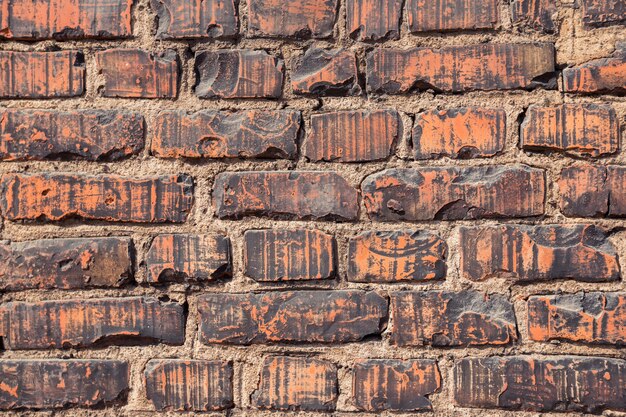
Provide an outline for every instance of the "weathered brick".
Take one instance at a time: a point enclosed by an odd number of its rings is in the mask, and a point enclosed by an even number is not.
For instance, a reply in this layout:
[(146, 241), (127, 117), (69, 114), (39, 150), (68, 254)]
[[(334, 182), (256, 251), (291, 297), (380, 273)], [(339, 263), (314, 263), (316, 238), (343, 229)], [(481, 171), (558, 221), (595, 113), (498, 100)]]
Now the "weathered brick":
[(218, 361), (170, 359), (152, 360), (148, 362), (144, 373), (147, 397), (152, 403), (157, 411), (213, 411), (229, 409), (233, 407), (233, 369), (231, 363), (224, 361)]
[(332, 35), (338, 8), (338, 0), (302, 0), (297, 2), (278, 0), (250, 0), (248, 4), (249, 21), (248, 30), (249, 36), (273, 37), (290, 37), (301, 38), (305, 37), (324, 38)]
[(583, 24), (590, 27), (605, 26), (621, 24), (626, 23), (626, 4), (621, 0), (582, 0), (582, 16)]
[(600, 216), (617, 217), (626, 217), (626, 167), (618, 166), (608, 166), (576, 165), (562, 170), (559, 182), (559, 187), (561, 198), (561, 210), (567, 217), (596, 217)]
[(551, 281), (559, 279), (570, 279), (591, 282), (600, 282), (620, 280), (620, 268), (616, 251), (605, 232), (591, 225), (583, 225), (515, 226), (501, 225), (489, 227), (461, 228), (460, 236), (461, 258), (461, 270), (464, 277), (477, 281), (497, 277), (509, 278), (516, 282)]
[(417, 114), (412, 134), (412, 140), (415, 158), (419, 160), (438, 158), (444, 156), (461, 159), (479, 157), (489, 157), (495, 155), (503, 150), (506, 139), (506, 112), (502, 110), (475, 107), (444, 110), (435, 110)]
[(0, 109), (0, 160), (11, 161), (57, 159), (84, 159), (94, 161), (119, 159), (140, 153), (144, 144), (144, 120), (140, 114), (122, 111), (106, 110), (80, 110), (68, 112), (38, 110)]
[(552, 33), (556, 31), (556, 26), (552, 16), (557, 12), (557, 3), (553, 0), (513, 0), (511, 4), (512, 10), (512, 18), (514, 23), (521, 27), (528, 27), (548, 33)]
[(593, 344), (617, 344), (622, 345), (626, 343), (626, 293), (614, 293), (594, 292), (586, 293), (582, 293), (530, 297), (528, 301), (528, 332), (531, 339), (537, 341), (561, 340)]
[(513, 306), (505, 296), (495, 294), (491, 295), (470, 291), (451, 292), (447, 291), (409, 292), (392, 292), (390, 312), (394, 323), (391, 332), (391, 343), (400, 346), (415, 346), (430, 345), (438, 347), (484, 345), (505, 345), (517, 340), (516, 321)]
[(0, 39), (33, 40), (55, 39), (59, 40), (91, 38), (121, 38), (131, 36), (131, 7), (134, 0), (112, 0), (104, 2), (96, 0), (78, 0), (8, 1), (0, 9)]
[(117, 237), (105, 238), (96, 238), (46, 239), (22, 242), (0, 243), (0, 291), (17, 291), (29, 289), (78, 289), (94, 287), (119, 287), (132, 277), (132, 244), (129, 238)]
[(506, 44), (487, 43), (478, 45), (445, 47), (440, 49), (418, 48), (405, 50), (386, 48), (378, 48), (367, 55), (367, 87), (369, 92), (376, 93), (398, 94), (432, 89), (437, 92), (452, 92), (456, 93), (479, 90), (533, 89), (539, 87), (556, 89), (554, 46), (548, 43)]
[(223, 98), (227, 99), (248, 98), (277, 98), (281, 96), (283, 83), (283, 61), (262, 50), (219, 50), (197, 52), (195, 58), (195, 67), (197, 83), (195, 87), (195, 94), (201, 98)]
[(94, 407), (125, 400), (126, 394), (129, 389), (129, 367), (126, 362), (109, 360), (67, 360), (46, 359), (42, 360), (0, 360), (0, 409), (4, 410), (68, 408), (73, 406), (84, 407)]
[(108, 49), (96, 53), (96, 61), (98, 70), (104, 77), (104, 86), (102, 94), (106, 97), (137, 98), (175, 98), (177, 94), (179, 79), (178, 57), (174, 50), (167, 50), (163, 52), (156, 53), (135, 49)]
[(432, 360), (363, 359), (355, 361), (353, 373), (353, 390), (356, 406), (359, 410), (371, 412), (392, 411), (432, 411), (432, 405), (427, 396), (439, 391), (441, 386), (441, 376), (436, 362)]
[(238, 35), (238, 21), (235, 0), (151, 0), (151, 7), (156, 11), (158, 18), (158, 27), (156, 37), (160, 39), (173, 39), (224, 38)]
[(300, 112), (285, 110), (251, 110), (234, 113), (228, 112), (206, 110), (190, 114), (182, 111), (165, 111), (159, 114), (155, 121), (155, 131), (152, 142), (152, 153), (157, 156), (167, 158), (280, 158), (295, 159), (297, 152), (297, 144), (300, 127)]
[(381, 221), (450, 220), (538, 216), (544, 213), (545, 185), (544, 171), (523, 165), (507, 166), (445, 167), (406, 169), (389, 169), (367, 176), (362, 184), (362, 193), (367, 211), (371, 219)]
[(362, 92), (358, 82), (358, 68), (355, 53), (344, 49), (333, 49), (311, 48), (298, 60), (294, 63), (291, 75), (292, 88), (295, 94), (309, 94), (321, 96), (346, 95), (357, 95)]
[(394, 146), (401, 134), (402, 126), (398, 113), (394, 110), (356, 110), (352, 111), (338, 111), (311, 115), (311, 127), (305, 144), (303, 153), (310, 161), (362, 162), (380, 160), (388, 158), (391, 154)]
[(528, 356), (469, 358), (459, 360), (454, 366), (454, 397), (458, 405), (462, 407), (497, 408), (533, 411), (569, 411), (599, 413), (606, 409), (613, 410), (626, 410), (626, 392), (623, 388), (626, 383), (626, 362), (622, 360), (598, 357), (563, 356), (536, 358)]
[(410, 281), (417, 282), (444, 279), (446, 275), (446, 268), (447, 246), (444, 240), (433, 234), (417, 231), (404, 230), (392, 232), (364, 232), (350, 239), (348, 249), (348, 280), (355, 282), (389, 282)]
[(20, 323), (19, 327), (10, 324), (2, 339), (5, 348), (14, 350), (83, 347), (89, 347), (107, 344), (135, 345), (145, 343), (163, 343), (175, 345), (182, 345), (184, 341), (185, 321), (183, 306), (174, 302), (162, 302), (154, 298), (140, 297), (126, 297), (124, 298), (112, 298), (46, 301), (30, 303), (26, 302), (10, 302), (0, 306), (0, 315), (4, 314), (8, 323)]
[(71, 97), (82, 95), (84, 91), (85, 73), (84, 55), (78, 51), (66, 51), (52, 52), (34, 52), (0, 51), (0, 98), (30, 99)]
[(564, 104), (556, 107), (549, 107), (531, 106), (527, 111), (525, 119), (521, 126), (521, 146), (527, 150), (553, 150), (562, 151), (576, 155), (586, 155), (595, 157), (617, 152), (619, 145), (620, 128), (616, 113), (610, 105), (584, 104)]
[(147, 274), (147, 281), (153, 283), (177, 281), (209, 281), (231, 276), (230, 242), (228, 238), (221, 235), (166, 234), (155, 237), (146, 256)]
[(40, 220), (55, 221), (71, 218), (91, 219), (111, 221), (146, 222), (158, 223), (167, 222), (184, 222), (193, 206), (193, 179), (185, 175), (164, 177), (130, 178), (111, 175), (85, 176), (78, 174), (41, 173), (37, 174), (6, 174), (2, 177), (0, 185), (2, 211), (5, 217), (11, 220)]
[(200, 321), (200, 339), (204, 344), (217, 343), (235, 344), (239, 345), (280, 342), (285, 343), (344, 343), (358, 341), (368, 336), (381, 334), (386, 324), (387, 310), (387, 300), (375, 292), (368, 292), (357, 290), (338, 291), (298, 291), (234, 294), (215, 293), (201, 296), (198, 300), (198, 309)]
[(499, 20), (498, 4), (497, 0), (407, 0), (407, 6), (408, 22), (411, 32), (445, 31), (458, 30), (491, 29), (495, 28)]
[(572, 93), (594, 94), (596, 93), (619, 94), (626, 93), (626, 44), (618, 45), (614, 54), (610, 57), (590, 61), (581, 65), (563, 69), (563, 87), (565, 92)]
[(398, 39), (400, 31), (400, 22), (402, 11), (403, 1), (399, 0), (348, 0), (346, 5), (347, 23), (347, 29), (350, 37), (359, 41), (373, 41), (387, 39)]
[(338, 394), (338, 384), (337, 369), (335, 365), (327, 361), (307, 357), (269, 356), (264, 361), (257, 390), (253, 392), (251, 399), (253, 406), (262, 409), (293, 411), (331, 411), (335, 410)]
[(332, 278), (335, 273), (335, 261), (336, 244), (333, 236), (316, 230), (271, 230), (249, 230), (244, 233), (244, 253), (245, 275), (257, 281), (266, 282), (309, 280), (316, 280)]
[(326, 220), (355, 220), (358, 214), (358, 192), (344, 178), (333, 172), (305, 171), (287, 171), (257, 172), (225, 172), (217, 175), (213, 191), (213, 202), (216, 214), (220, 218), (240, 218), (246, 216), (264, 216), (286, 218)]

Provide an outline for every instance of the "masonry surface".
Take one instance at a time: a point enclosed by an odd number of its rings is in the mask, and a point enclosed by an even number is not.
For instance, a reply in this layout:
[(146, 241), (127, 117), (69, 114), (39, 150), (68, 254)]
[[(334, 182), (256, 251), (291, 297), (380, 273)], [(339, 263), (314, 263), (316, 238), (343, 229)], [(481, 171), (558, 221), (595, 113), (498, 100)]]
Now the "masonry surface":
[(0, 0), (0, 413), (9, 416), (144, 417), (162, 415), (341, 417), (360, 415), (508, 416), (621, 415), (626, 412), (626, 287), (623, 282), (626, 253), (626, 155), (621, 144), (626, 116), (626, 2), (620, 0), (149, 0)]

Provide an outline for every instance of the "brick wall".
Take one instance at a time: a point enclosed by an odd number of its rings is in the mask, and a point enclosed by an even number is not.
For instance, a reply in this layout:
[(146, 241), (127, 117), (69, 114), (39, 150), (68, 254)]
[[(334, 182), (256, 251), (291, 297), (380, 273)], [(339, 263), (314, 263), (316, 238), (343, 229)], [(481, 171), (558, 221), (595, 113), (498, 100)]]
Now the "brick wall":
[(0, 2), (0, 410), (8, 416), (147, 416), (185, 411), (234, 416), (319, 415), (333, 411), (338, 416), (421, 411), (453, 416), (534, 416), (538, 413), (626, 411), (626, 289), (621, 280), (621, 264), (626, 257), (626, 156), (620, 148), (621, 127), (626, 121), (626, 4), (621, 0), (241, 0), (4, 0)]

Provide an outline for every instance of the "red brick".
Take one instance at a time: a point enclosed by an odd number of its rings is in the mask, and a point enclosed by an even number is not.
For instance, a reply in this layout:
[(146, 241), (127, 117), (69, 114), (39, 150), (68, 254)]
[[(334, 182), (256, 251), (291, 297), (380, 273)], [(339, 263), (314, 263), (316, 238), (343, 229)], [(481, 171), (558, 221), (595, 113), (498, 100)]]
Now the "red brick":
[(295, 94), (309, 94), (321, 96), (346, 95), (361, 95), (361, 89), (358, 82), (358, 68), (355, 53), (344, 49), (332, 49), (310, 48), (300, 59), (293, 64), (293, 69), (291, 73), (292, 88)]
[(432, 405), (427, 396), (439, 391), (441, 387), (441, 376), (436, 362), (432, 360), (361, 359), (356, 361), (353, 372), (353, 389), (356, 406), (359, 410), (368, 412), (395, 411), (405, 412), (410, 411), (432, 411)]
[(398, 39), (400, 32), (400, 25), (403, 3), (401, 0), (348, 0), (346, 8), (347, 18), (347, 29), (350, 37), (359, 41), (374, 41), (388, 39)]
[(343, 343), (359, 341), (368, 336), (380, 335), (386, 325), (387, 309), (387, 300), (375, 292), (368, 292), (357, 290), (339, 291), (297, 291), (233, 294), (216, 293), (201, 296), (198, 300), (198, 308), (200, 323), (200, 341), (206, 344), (218, 343), (243, 345), (265, 343)]
[(284, 281), (317, 280), (332, 278), (335, 273), (336, 258), (335, 260), (336, 244), (333, 236), (316, 230), (266, 230), (249, 230), (244, 233), (244, 253), (245, 275), (257, 281), (277, 282)]
[(556, 89), (554, 46), (548, 43), (524, 44), (501, 44), (487, 43), (478, 45), (445, 47), (440, 49), (418, 48), (404, 50), (387, 48), (379, 48), (367, 55), (367, 83), (368, 91), (374, 93), (400, 94), (415, 91), (433, 90), (437, 92), (449, 92), (458, 93), (477, 90), (533, 89), (539, 87)]
[(561, 198), (561, 210), (567, 217), (598, 217), (602, 216), (615, 217), (626, 217), (626, 167), (618, 166), (607, 166), (577, 165), (566, 168), (561, 171), (561, 177), (559, 181), (559, 187)]
[(137, 154), (142, 150), (144, 143), (144, 119), (140, 114), (113, 110), (80, 110), (67, 112), (36, 110), (3, 109), (0, 113), (0, 160), (11, 161), (57, 159), (84, 159), (92, 161), (115, 160)]
[(156, 53), (135, 49), (110, 49), (96, 53), (97, 70), (104, 76), (104, 83), (103, 96), (108, 97), (135, 98), (175, 98), (177, 94), (179, 73), (177, 53), (173, 50)]
[(537, 358), (526, 356), (506, 357), (468, 358), (459, 360), (454, 366), (454, 398), (459, 406), (464, 407), (495, 408), (532, 411), (572, 411), (599, 414), (604, 410), (626, 410), (626, 393), (623, 388), (626, 383), (626, 362), (622, 360), (598, 357), (560, 356)]
[(158, 18), (158, 27), (156, 37), (160, 39), (177, 39), (224, 38), (238, 35), (238, 20), (235, 0), (151, 0), (151, 8), (156, 11)]
[(556, 26), (552, 16), (557, 12), (557, 3), (553, 0), (513, 0), (511, 4), (512, 8), (512, 17), (514, 24), (524, 28), (529, 27), (533, 29), (549, 33), (555, 32)]
[(620, 279), (620, 268), (616, 251), (603, 230), (590, 225), (510, 226), (500, 225), (491, 227), (461, 228), (460, 238), (461, 256), (461, 270), (464, 277), (476, 281), (497, 277), (508, 278), (515, 282), (552, 281), (560, 279), (570, 279), (589, 282), (615, 281)]
[(30, 99), (71, 97), (82, 95), (84, 91), (85, 73), (84, 57), (81, 52), (67, 51), (53, 52), (32, 52), (0, 51), (0, 98)]
[(70, 218), (93, 219), (97, 220), (158, 223), (167, 222), (184, 222), (189, 214), (193, 205), (193, 179), (185, 175), (163, 177), (131, 178), (112, 175), (86, 176), (78, 174), (41, 173), (37, 174), (5, 174), (1, 180), (1, 192), (0, 202), (5, 218), (12, 220), (38, 220), (57, 221)]
[(388, 169), (366, 177), (362, 184), (362, 193), (367, 211), (371, 219), (380, 221), (453, 220), (491, 218), (507, 218), (537, 216), (544, 213), (545, 176), (543, 170), (521, 165), (507, 166), (445, 167), (404, 169)]
[(195, 58), (195, 67), (197, 83), (195, 87), (195, 94), (201, 98), (221, 98), (230, 99), (253, 98), (279, 98), (282, 94), (284, 62), (262, 50), (220, 50), (218, 51), (205, 51), (197, 52)]
[(392, 232), (364, 232), (350, 239), (348, 249), (348, 280), (355, 282), (371, 282), (390, 283), (404, 281), (418, 282), (443, 279), (446, 275), (446, 268), (447, 246), (444, 240), (433, 234), (416, 231), (403, 230)]
[(126, 394), (129, 389), (129, 367), (126, 362), (109, 360), (66, 360), (47, 359), (43, 360), (0, 360), (0, 409), (5, 410), (36, 409), (58, 409), (76, 406), (81, 407), (95, 407), (125, 401)]
[(616, 25), (626, 23), (626, 4), (621, 0), (582, 0), (582, 20), (584, 25), (591, 27)]
[(231, 276), (230, 240), (222, 235), (167, 234), (155, 237), (151, 244), (146, 257), (147, 273), (147, 281), (151, 283), (178, 281), (210, 281)]
[(407, 0), (407, 8), (408, 22), (411, 32), (445, 31), (458, 30), (491, 29), (495, 28), (499, 20), (499, 3), (495, 0)]
[(338, 0), (302, 0), (298, 2), (275, 0), (250, 0), (248, 4), (248, 36), (275, 37), (291, 37), (300, 38), (304, 37), (323, 38), (332, 36), (338, 8)]
[(92, 38), (122, 38), (131, 36), (131, 7), (134, 0), (112, 0), (104, 2), (96, 0), (64, 0), (18, 1), (7, 1), (5, 5), (0, 7), (0, 38), (11, 39), (35, 40), (54, 39), (58, 40)]
[(25, 302), (12, 302), (4, 304), (0, 307), (0, 314), (5, 315), (5, 321), (8, 325), (2, 340), (5, 348), (13, 350), (82, 347), (89, 347), (112, 344), (131, 345), (146, 343), (163, 343), (175, 345), (182, 345), (184, 341), (185, 321), (183, 306), (174, 302), (161, 302), (154, 298), (140, 297), (128, 297), (124, 298), (112, 298), (44, 301), (31, 303)]
[(29, 289), (78, 289), (96, 287), (120, 287), (132, 277), (132, 246), (130, 238), (116, 237), (104, 238), (85, 238), (51, 239), (6, 243), (0, 242), (0, 291), (19, 291)]
[(549, 296), (533, 296), (528, 299), (528, 332), (531, 340), (544, 342), (558, 340), (591, 344), (617, 344), (622, 345), (626, 343), (626, 332), (624, 331), (626, 323), (626, 293), (612, 293), (596, 292), (564, 294)]
[(155, 131), (152, 141), (152, 153), (158, 157), (171, 158), (278, 158), (295, 159), (297, 152), (297, 144), (300, 127), (300, 112), (285, 110), (251, 110), (234, 113), (228, 112), (206, 110), (190, 114), (182, 111), (164, 111), (158, 115), (155, 122)]
[(419, 292), (392, 292), (390, 312), (394, 323), (391, 332), (391, 343), (400, 346), (415, 346), (430, 345), (438, 347), (493, 345), (504, 345), (509, 344), (517, 339), (516, 321), (513, 306), (505, 296), (495, 294), (491, 295), (470, 291), (453, 292), (449, 291), (439, 291)]
[(398, 113), (394, 110), (356, 110), (352, 111), (338, 111), (311, 115), (311, 127), (305, 144), (303, 153), (310, 161), (362, 162), (387, 159), (392, 153), (394, 146), (401, 134), (402, 126)]
[(231, 363), (223, 361), (187, 360), (166, 359), (162, 360), (152, 360), (148, 362), (144, 373), (147, 397), (152, 403), (157, 411), (213, 411), (229, 409), (233, 407), (233, 369)]
[(563, 69), (563, 87), (565, 92), (572, 93), (595, 94), (593, 93), (621, 94), (626, 92), (626, 45), (619, 46), (611, 57), (594, 60), (581, 65)]
[(333, 172), (311, 171), (278, 171), (270, 172), (257, 171), (253, 172), (225, 172), (217, 175), (213, 191), (213, 202), (216, 214), (220, 218), (240, 218), (246, 216), (263, 216), (285, 218), (325, 220), (355, 220), (358, 214), (358, 192), (344, 178)]
[(527, 150), (554, 150), (569, 153), (596, 157), (617, 152), (619, 145), (620, 128), (616, 113), (610, 105), (584, 104), (565, 104), (554, 107), (547, 107), (531, 106), (527, 111), (525, 119), (521, 126), (521, 146)]
[(331, 411), (335, 410), (338, 394), (338, 386), (337, 369), (335, 365), (327, 361), (306, 357), (268, 356), (264, 361), (257, 390), (253, 392), (251, 399), (253, 406), (261, 409), (295, 411)]
[(412, 140), (415, 158), (419, 160), (438, 158), (444, 156), (461, 159), (477, 157), (490, 157), (502, 152), (506, 139), (506, 114), (504, 110), (472, 107), (444, 110), (435, 110), (417, 114), (412, 134)]

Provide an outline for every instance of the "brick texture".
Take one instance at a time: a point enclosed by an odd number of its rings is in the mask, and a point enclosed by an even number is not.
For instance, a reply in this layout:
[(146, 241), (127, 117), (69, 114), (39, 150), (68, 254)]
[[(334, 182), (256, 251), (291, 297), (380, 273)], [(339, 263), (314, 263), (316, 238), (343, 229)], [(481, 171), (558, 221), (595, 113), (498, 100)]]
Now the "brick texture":
[(407, 15), (409, 27), (412, 32), (446, 31), (455, 30), (492, 29), (498, 24), (499, 19), (498, 2), (494, 0), (407, 0)]
[(351, 38), (361, 41), (374, 41), (384, 39), (398, 39), (400, 32), (400, 19), (402, 12), (403, 2), (399, 0), (348, 0), (346, 8), (347, 29)]
[(299, 2), (276, 0), (251, 0), (249, 4), (249, 20), (248, 35), (254, 37), (271, 37), (304, 38), (308, 37), (319, 38), (325, 38), (332, 35), (338, 9), (338, 0), (303, 0)]
[(158, 28), (156, 37), (160, 39), (187, 39), (210, 38), (225, 38), (235, 36), (238, 32), (238, 18), (234, 0), (196, 0), (192, 1), (180, 0), (151, 0), (151, 7), (158, 15)]
[(327, 96), (354, 95), (360, 94), (361, 90), (358, 80), (358, 65), (355, 53), (342, 49), (326, 49), (310, 48), (293, 66), (291, 74), (293, 92), (297, 94)]
[(597, 217), (601, 216), (616, 217), (626, 217), (626, 168), (618, 166), (577, 165), (562, 170), (558, 184), (561, 194), (561, 211), (568, 217)]
[(604, 58), (593, 60), (578, 66), (563, 69), (563, 78), (564, 90), (569, 93), (592, 94), (600, 93), (617, 94), (623, 94), (626, 90), (626, 44), (618, 44), (617, 49), (612, 56)]

